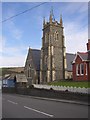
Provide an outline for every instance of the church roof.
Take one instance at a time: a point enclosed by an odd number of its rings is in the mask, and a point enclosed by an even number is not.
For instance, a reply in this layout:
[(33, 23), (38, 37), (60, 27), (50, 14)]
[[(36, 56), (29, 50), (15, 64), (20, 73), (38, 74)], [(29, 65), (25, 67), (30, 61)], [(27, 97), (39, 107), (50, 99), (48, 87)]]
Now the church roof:
[(32, 56), (33, 62), (35, 66), (36, 70), (40, 70), (40, 62), (41, 50), (33, 49), (32, 50)]
[(72, 63), (75, 57), (75, 54), (67, 53), (66, 52), (66, 57), (67, 65), (67, 69), (65, 70), (69, 71), (72, 71)]
[[(32, 48), (32, 52), (33, 62), (36, 68), (36, 70), (40, 70), (40, 62), (41, 50), (33, 49)], [(72, 71), (72, 61), (74, 60), (75, 56), (75, 54), (67, 53), (66, 53), (67, 67), (67, 69), (65, 70)]]

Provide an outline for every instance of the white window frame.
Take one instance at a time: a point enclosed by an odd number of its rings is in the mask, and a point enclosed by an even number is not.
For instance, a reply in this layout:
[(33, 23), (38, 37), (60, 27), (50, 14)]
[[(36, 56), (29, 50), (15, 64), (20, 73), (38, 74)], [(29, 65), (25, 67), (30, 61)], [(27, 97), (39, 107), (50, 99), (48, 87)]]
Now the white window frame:
[(79, 74), (78, 73), (78, 69), (80, 64), (76, 64), (76, 75), (79, 76), (81, 75)]
[[(80, 66), (80, 75), (84, 75), (84, 63), (81, 63)], [(82, 71), (82, 64), (83, 66), (83, 74)]]
[(87, 63), (85, 63), (86, 69), (86, 76), (87, 74), (87, 70), (88, 72), (87, 67)]

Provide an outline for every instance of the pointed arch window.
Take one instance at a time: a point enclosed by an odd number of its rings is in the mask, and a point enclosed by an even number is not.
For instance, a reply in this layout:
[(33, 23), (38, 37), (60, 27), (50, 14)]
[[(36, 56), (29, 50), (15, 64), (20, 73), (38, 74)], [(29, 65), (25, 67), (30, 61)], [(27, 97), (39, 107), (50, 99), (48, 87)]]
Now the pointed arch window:
[(56, 34), (56, 40), (60, 39), (59, 38), (59, 36), (57, 32)]
[(80, 65), (80, 74), (83, 75), (84, 73), (84, 64), (82, 62)]
[(56, 30), (55, 32), (54, 39), (57, 41), (59, 38), (58, 32)]
[(86, 65), (85, 69), (86, 67), (86, 76), (87, 74), (87, 64), (84, 65)]
[(76, 67), (76, 75), (80, 75), (80, 64), (77, 64)]

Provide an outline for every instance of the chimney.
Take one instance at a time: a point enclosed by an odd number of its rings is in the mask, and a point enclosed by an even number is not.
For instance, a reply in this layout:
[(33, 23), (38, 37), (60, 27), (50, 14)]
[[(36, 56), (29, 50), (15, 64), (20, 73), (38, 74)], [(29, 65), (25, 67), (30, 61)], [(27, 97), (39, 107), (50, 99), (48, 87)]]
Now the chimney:
[(90, 51), (90, 39), (88, 39), (87, 47), (87, 51)]

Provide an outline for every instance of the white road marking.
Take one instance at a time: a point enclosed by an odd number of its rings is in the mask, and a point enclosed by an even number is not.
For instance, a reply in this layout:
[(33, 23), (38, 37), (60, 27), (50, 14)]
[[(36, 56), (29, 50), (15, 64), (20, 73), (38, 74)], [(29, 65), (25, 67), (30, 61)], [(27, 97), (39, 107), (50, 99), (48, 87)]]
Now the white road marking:
[(53, 117), (53, 115), (48, 114), (44, 112), (38, 110), (25, 106), (24, 107), (26, 108), (33, 111), (43, 114), (50, 117)]
[(18, 104), (18, 103), (8, 100), (7, 101), (14, 104)]

